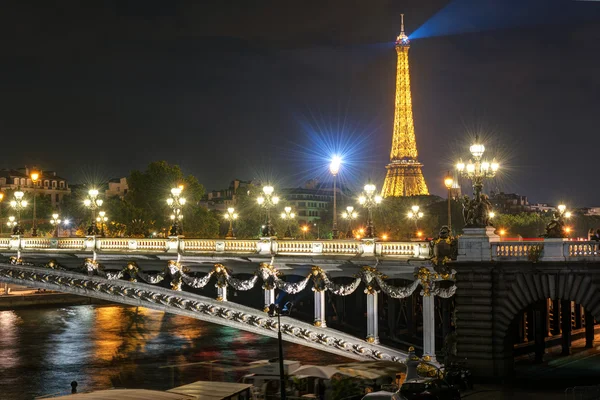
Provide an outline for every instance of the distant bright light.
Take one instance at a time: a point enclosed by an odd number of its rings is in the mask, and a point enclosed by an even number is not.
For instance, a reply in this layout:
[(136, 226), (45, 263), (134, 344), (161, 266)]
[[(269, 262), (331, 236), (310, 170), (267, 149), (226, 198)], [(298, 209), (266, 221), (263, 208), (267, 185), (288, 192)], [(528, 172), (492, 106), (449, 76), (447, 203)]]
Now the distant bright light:
[(337, 175), (339, 171), (342, 161), (341, 157), (337, 155), (334, 155), (332, 158), (330, 165), (330, 171), (332, 174), (333, 175)]

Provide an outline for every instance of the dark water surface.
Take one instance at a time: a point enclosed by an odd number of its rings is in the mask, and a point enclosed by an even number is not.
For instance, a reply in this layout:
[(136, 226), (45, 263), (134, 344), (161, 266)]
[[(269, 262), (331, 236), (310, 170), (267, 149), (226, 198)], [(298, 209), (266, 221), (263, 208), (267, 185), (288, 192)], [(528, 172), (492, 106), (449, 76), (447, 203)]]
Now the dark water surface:
[[(57, 308), (28, 309), (12, 311), (0, 311), (0, 399), (31, 399), (37, 396), (70, 393), (70, 381), (77, 380), (79, 392), (116, 387), (158, 389), (163, 390), (198, 380), (212, 380), (237, 381), (247, 372), (244, 367), (248, 362), (277, 357), (277, 340), (223, 326), (211, 324), (190, 318), (137, 307), (84, 305)], [(322, 364), (344, 362), (348, 359), (295, 344), (284, 343), (284, 355), (286, 359), (297, 360), (305, 364)]]

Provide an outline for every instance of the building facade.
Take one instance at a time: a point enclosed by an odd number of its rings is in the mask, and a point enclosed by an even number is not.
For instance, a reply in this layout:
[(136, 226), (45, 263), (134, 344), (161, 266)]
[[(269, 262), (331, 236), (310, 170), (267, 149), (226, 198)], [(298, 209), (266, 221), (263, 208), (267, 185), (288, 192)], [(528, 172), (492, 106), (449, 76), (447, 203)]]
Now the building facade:
[(57, 175), (55, 171), (45, 171), (39, 170), (40, 177), (34, 186), (31, 176), (32, 168), (25, 167), (17, 169), (4, 169), (0, 170), (0, 191), (13, 190), (20, 190), (26, 193), (33, 195), (34, 189), (37, 195), (49, 195), (54, 208), (63, 201), (64, 196), (72, 194), (66, 179)]
[(105, 197), (108, 198), (117, 196), (123, 198), (127, 194), (128, 190), (127, 178), (123, 177), (124, 178), (114, 178), (108, 181), (108, 188), (105, 192)]

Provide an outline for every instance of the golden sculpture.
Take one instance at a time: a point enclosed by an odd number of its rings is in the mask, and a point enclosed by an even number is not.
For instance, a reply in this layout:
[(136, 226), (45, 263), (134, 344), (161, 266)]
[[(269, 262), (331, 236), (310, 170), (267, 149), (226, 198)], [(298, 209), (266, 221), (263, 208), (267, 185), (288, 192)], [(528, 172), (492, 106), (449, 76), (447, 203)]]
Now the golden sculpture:
[(395, 47), (398, 55), (397, 66), (394, 128), (390, 158), (390, 163), (386, 166), (387, 172), (382, 191), (382, 197), (393, 197), (423, 195), (429, 194), (421, 169), (422, 165), (417, 158), (417, 150), (413, 119), (408, 54), (410, 42), (404, 31), (403, 18), (402, 13), (402, 21), (401, 32), (396, 41)]

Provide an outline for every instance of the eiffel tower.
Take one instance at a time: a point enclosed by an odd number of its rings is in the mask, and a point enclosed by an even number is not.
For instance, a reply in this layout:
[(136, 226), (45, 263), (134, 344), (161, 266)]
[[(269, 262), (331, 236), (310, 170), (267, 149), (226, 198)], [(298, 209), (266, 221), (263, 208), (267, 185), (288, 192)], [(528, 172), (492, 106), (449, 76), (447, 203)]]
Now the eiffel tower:
[(408, 54), (410, 42), (404, 31), (403, 14), (402, 15), (401, 32), (396, 41), (395, 46), (398, 58), (397, 63), (396, 89), (394, 126), (390, 162), (386, 167), (387, 173), (382, 190), (382, 197), (393, 197), (423, 195), (429, 195), (427, 186), (421, 170), (423, 165), (418, 161), (413, 119)]

